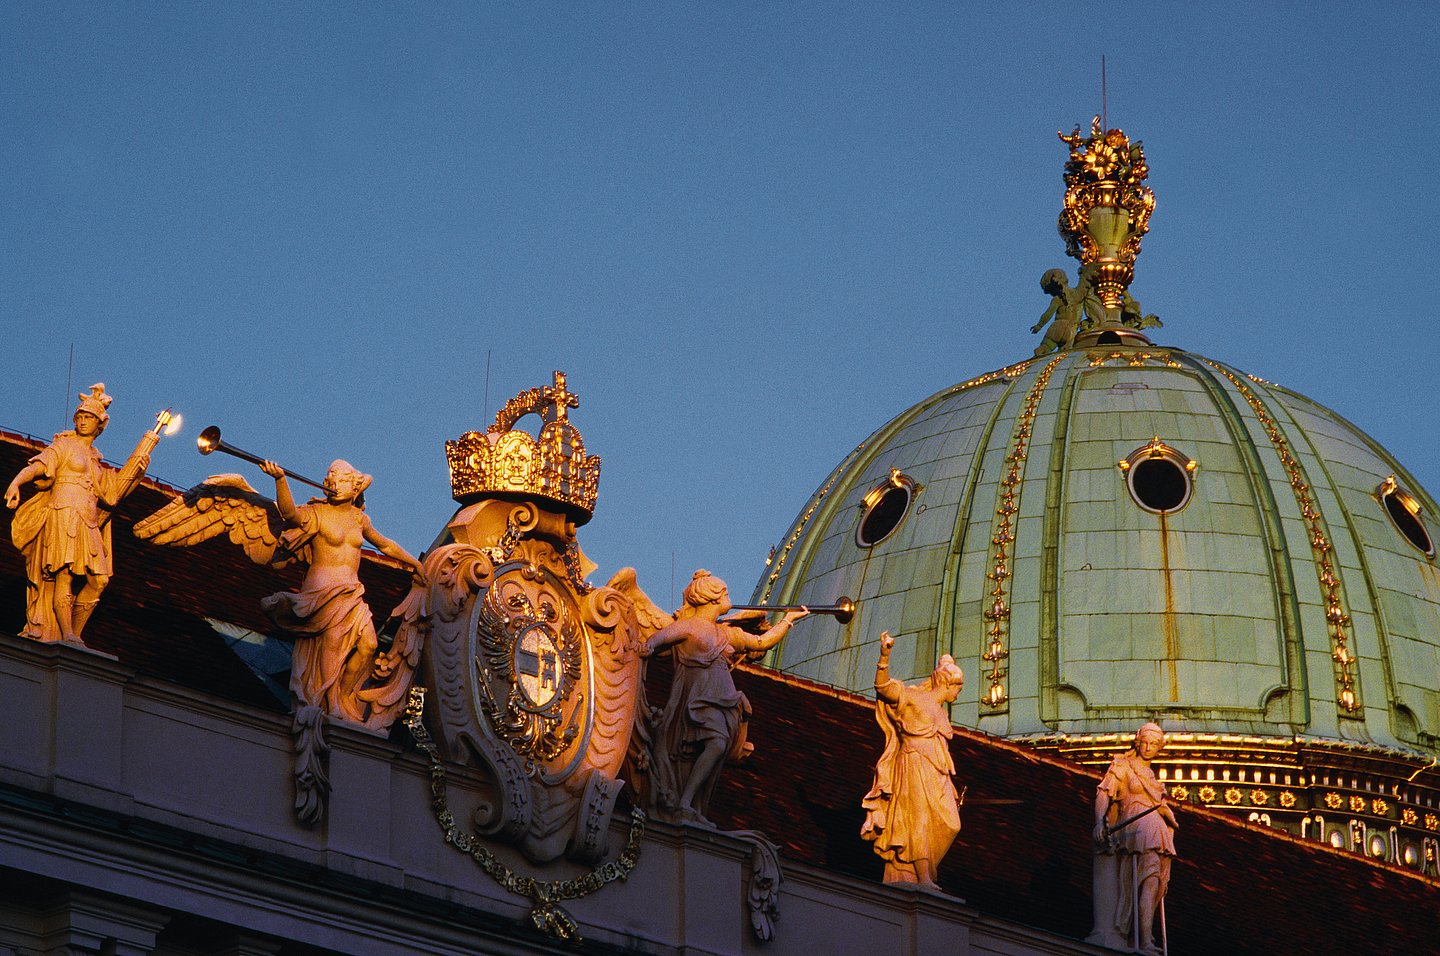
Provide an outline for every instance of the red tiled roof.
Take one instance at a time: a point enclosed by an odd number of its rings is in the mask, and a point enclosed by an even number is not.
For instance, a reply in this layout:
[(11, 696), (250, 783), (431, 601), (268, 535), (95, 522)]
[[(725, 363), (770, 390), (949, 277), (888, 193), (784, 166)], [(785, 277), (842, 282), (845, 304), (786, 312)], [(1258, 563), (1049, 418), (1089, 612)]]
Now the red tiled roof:
[[(1205, 810), (1179, 806), (1179, 848), (1168, 905), (1171, 954), (1440, 953), (1432, 924), (1440, 887), (1425, 878)], [(985, 912), (1076, 938), (1090, 932), (1090, 834), (1095, 775), (1075, 764), (959, 727), (952, 743), (958, 785), (968, 788), (959, 838), (939, 871), (943, 888)], [(859, 806), (883, 743), (869, 700), (751, 666), (734, 672), (755, 710), (748, 734), (756, 749), (749, 761), (727, 769), (710, 814), (724, 828), (761, 830), (779, 844), (784, 858), (878, 882), (882, 864), (858, 834), (863, 816)], [(267, 633), (273, 630), (258, 608), (261, 596), (297, 585), (299, 569), (274, 570), (249, 563), (240, 550), (220, 540), (185, 549), (149, 546), (134, 539), (129, 527), (179, 493), (148, 480), (119, 508), (115, 524), (116, 574), (85, 634), (87, 642), (145, 673), (242, 704), (276, 710), (279, 705), (203, 619), (218, 618)], [(0, 507), (0, 629), (14, 635), (23, 624), (24, 565), (8, 539), (11, 512)], [(384, 613), (402, 599), (409, 572), (375, 556), (360, 571), (373, 609)], [(37, 447), (32, 440), (0, 432), (0, 484), (5, 484)], [(663, 702), (669, 667), (658, 659), (650, 665), (650, 701)]]
[[(1440, 953), (1432, 921), (1440, 899), (1440, 886), (1410, 871), (1373, 864), (1355, 856), (1200, 808), (1178, 807), (1177, 850), (1167, 908), (1172, 954)], [(939, 871), (941, 886), (985, 912), (1076, 938), (1090, 932), (1092, 806), (1098, 776), (1074, 763), (959, 727), (951, 744), (958, 786), (967, 787), (960, 835)], [(748, 736), (757, 749), (748, 761), (727, 769), (710, 814), (721, 827), (762, 831), (782, 847), (781, 856), (879, 881), (882, 864), (858, 834), (863, 818), (860, 803), (884, 743), (870, 700), (760, 668), (736, 669), (735, 678), (754, 708)]]

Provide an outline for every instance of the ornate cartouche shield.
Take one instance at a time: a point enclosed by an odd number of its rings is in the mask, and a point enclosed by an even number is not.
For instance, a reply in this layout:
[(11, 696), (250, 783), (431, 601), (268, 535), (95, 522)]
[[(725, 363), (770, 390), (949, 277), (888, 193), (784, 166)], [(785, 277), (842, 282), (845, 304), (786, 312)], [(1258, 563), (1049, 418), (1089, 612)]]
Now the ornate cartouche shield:
[[(639, 629), (631, 600), (613, 589), (589, 586), (575, 531), (592, 513), (598, 480), (599, 458), (586, 458), (579, 432), (566, 421), (566, 409), (577, 404), (557, 372), (555, 386), (527, 391), (506, 405), (486, 434), (471, 432), (446, 445), (455, 496), (464, 505), (447, 527), (449, 542), (433, 550), (424, 563), (431, 586), (430, 629), (424, 667), (433, 695), (429, 715), (447, 757), (489, 768), (499, 789), (494, 802), (476, 812), (476, 828), (487, 837), (514, 843), (537, 863), (565, 856), (587, 861), (602, 857), (634, 720), (640, 684)], [(538, 439), (512, 428), (516, 419), (532, 412), (544, 420)]]

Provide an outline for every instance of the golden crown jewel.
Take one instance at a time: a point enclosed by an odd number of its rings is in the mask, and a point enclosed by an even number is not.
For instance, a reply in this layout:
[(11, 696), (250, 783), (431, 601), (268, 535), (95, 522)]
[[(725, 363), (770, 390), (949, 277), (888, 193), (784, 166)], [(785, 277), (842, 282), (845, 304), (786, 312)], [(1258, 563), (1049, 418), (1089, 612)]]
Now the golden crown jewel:
[[(578, 397), (567, 389), (565, 372), (554, 371), (554, 385), (528, 389), (508, 401), (486, 432), (467, 431), (458, 439), (445, 442), (454, 499), (464, 504), (491, 495), (541, 498), (560, 504), (581, 525), (591, 518), (597, 497), (600, 457), (585, 455), (582, 435), (567, 419), (568, 409), (578, 407)], [(539, 415), (544, 423), (537, 438), (512, 426), (527, 413)]]

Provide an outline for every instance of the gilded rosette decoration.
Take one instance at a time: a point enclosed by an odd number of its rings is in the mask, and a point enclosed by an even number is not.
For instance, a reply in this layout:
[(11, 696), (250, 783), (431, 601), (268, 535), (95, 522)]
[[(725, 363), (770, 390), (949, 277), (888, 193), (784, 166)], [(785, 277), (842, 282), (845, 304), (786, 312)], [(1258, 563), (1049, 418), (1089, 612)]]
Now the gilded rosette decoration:
[[(445, 442), (453, 497), (465, 505), (485, 497), (498, 496), (519, 500), (538, 498), (558, 504), (580, 525), (592, 517), (598, 490), (600, 457), (586, 455), (581, 434), (567, 419), (568, 409), (578, 407), (578, 398), (566, 388), (565, 373), (556, 370), (553, 385), (529, 389), (513, 398), (496, 414), (495, 422), (483, 433), (469, 430), (456, 440)], [(513, 426), (526, 414), (538, 414), (544, 421), (537, 438)]]
[(1155, 204), (1153, 191), (1143, 184), (1149, 173), (1140, 141), (1132, 143), (1121, 129), (1104, 130), (1097, 115), (1087, 137), (1077, 126), (1071, 134), (1057, 134), (1071, 149), (1063, 176), (1067, 187), (1058, 227), (1067, 244), (1067, 254), (1080, 260), (1085, 267), (1093, 270), (1096, 292), (1106, 310), (1119, 310), (1134, 273), (1134, 263)]

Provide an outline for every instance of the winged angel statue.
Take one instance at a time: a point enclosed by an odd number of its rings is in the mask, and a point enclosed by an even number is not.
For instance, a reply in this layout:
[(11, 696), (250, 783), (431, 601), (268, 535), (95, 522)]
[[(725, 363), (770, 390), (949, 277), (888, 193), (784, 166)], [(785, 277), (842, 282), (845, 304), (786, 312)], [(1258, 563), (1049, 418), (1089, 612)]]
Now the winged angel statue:
[(402, 622), (391, 648), (382, 652), (359, 577), (362, 545), (366, 542), (421, 574), (421, 564), (404, 549), (375, 530), (359, 498), (372, 479), (341, 459), (331, 464), (324, 482), (325, 497), (296, 506), (283, 469), (271, 461), (260, 466), (276, 482), (276, 501), (263, 497), (238, 474), (213, 475), (134, 527), (136, 537), (159, 545), (192, 546), (224, 534), (255, 563), (281, 567), (295, 560), (308, 566), (299, 591), (277, 593), (261, 599), (262, 608), (278, 625), (296, 636), (290, 681), (297, 726), (318, 721), (319, 715), (384, 733), (401, 710), (420, 656), (422, 638), (423, 588), (417, 585), (392, 615)]

